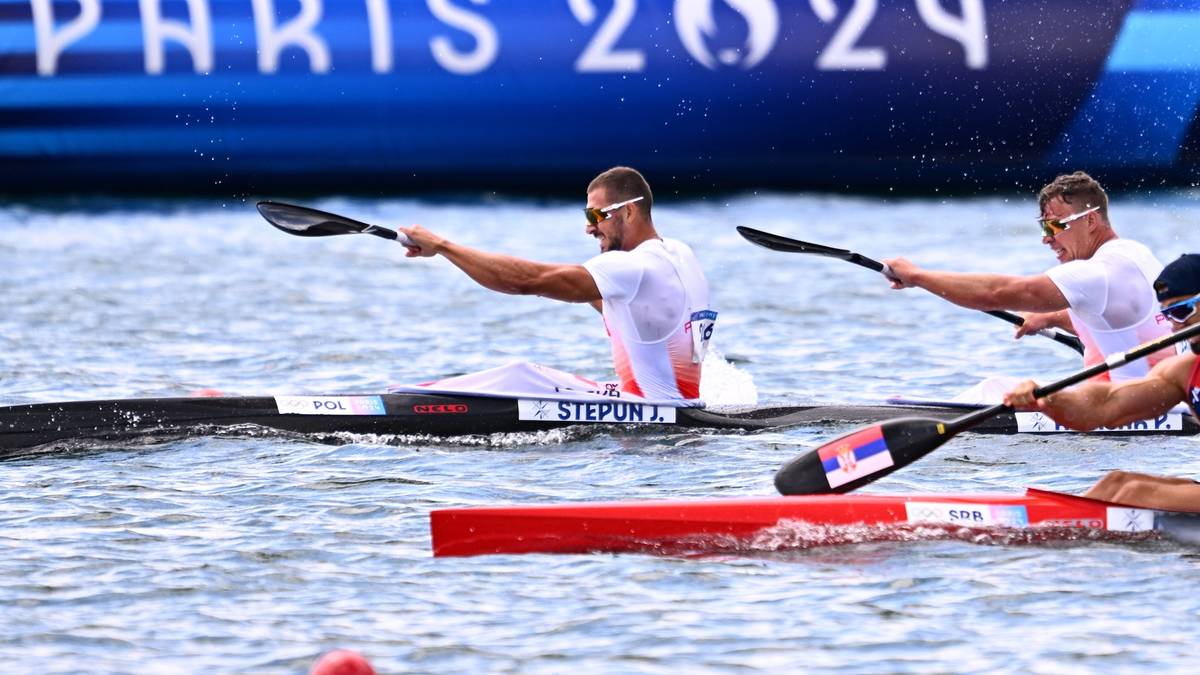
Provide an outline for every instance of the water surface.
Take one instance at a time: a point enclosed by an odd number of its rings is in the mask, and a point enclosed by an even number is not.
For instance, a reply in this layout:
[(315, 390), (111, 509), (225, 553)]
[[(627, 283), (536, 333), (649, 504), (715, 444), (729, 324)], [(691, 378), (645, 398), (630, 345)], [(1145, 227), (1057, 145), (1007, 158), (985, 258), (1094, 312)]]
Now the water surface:
[[(757, 434), (565, 431), (455, 440), (352, 438), (333, 446), (294, 437), (228, 435), (150, 443), (92, 444), (0, 462), (0, 656), (12, 672), (303, 672), (319, 653), (339, 646), (363, 652), (383, 672), (735, 672), (832, 668), (854, 672), (1190, 670), (1199, 635), (1196, 552), (1171, 542), (980, 545), (962, 541), (876, 542), (833, 548), (693, 558), (632, 555), (510, 556), (435, 560), (429, 556), (428, 511), (473, 504), (769, 495), (780, 463), (848, 428), (833, 425)], [(94, 200), (11, 204), (0, 210), (0, 403), (190, 394), (204, 388), (239, 394), (365, 392), (524, 359), (596, 378), (612, 377), (602, 325), (591, 308), (486, 293), (442, 260), (407, 260), (401, 247), (373, 237), (294, 238), (266, 226), (248, 202)], [(943, 269), (1036, 274), (1055, 262), (1038, 237), (1033, 198), (894, 200), (764, 194), (655, 205), (660, 231), (690, 241), (708, 270), (720, 316), (714, 346), (733, 364), (704, 385), (716, 400), (875, 402), (895, 394), (949, 397), (991, 373), (1057, 378), (1079, 367), (1072, 351), (1045, 339), (1012, 340), (1008, 324), (916, 291), (893, 292), (876, 273), (835, 260), (767, 251), (747, 244), (732, 229), (740, 224), (882, 257), (900, 255)], [(1078, 492), (1113, 467), (1182, 475), (1200, 473), (1199, 441), (1191, 438), (995, 437), (963, 435), (926, 459), (868, 488), (879, 492), (1014, 491), (1028, 485)], [(323, 199), (310, 205), (385, 225), (421, 222), (465, 244), (543, 260), (579, 262), (596, 253), (575, 203), (464, 198), (453, 201)], [(1118, 231), (1147, 243), (1165, 261), (1196, 250), (1200, 207), (1193, 192), (1119, 197), (1111, 209)]]

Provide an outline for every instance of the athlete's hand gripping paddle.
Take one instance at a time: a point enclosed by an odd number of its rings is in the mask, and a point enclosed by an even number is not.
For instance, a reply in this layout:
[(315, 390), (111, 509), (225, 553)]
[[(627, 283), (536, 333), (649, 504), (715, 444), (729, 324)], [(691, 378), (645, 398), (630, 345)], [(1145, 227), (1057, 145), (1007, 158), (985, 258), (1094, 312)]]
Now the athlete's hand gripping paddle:
[[(1010, 406), (998, 404), (946, 421), (928, 418), (900, 418), (865, 427), (831, 441), (788, 462), (775, 475), (775, 485), (780, 493), (786, 495), (836, 493), (848, 492), (870, 483), (925, 456), (959, 433), (970, 429), (998, 414), (1011, 410)], [(1196, 324), (1123, 352), (1110, 355), (1106, 360), (1053, 383), (1037, 388), (1033, 393), (1036, 398), (1042, 398), (1099, 374), (1149, 355), (1175, 343), (1200, 335), (1200, 324)]]
[[(736, 231), (749, 241), (765, 248), (782, 252), (807, 253), (841, 259), (880, 273), (892, 280), (896, 280), (888, 266), (880, 262), (851, 251), (793, 239), (743, 226), (738, 226)], [(1036, 332), (1037, 334), (1051, 339), (1083, 353), (1083, 347), (1079, 338), (1056, 328), (1048, 328)], [(999, 310), (984, 310), (985, 313), (1018, 326), (1024, 325), (1024, 318), (1010, 312)]]
[(412, 241), (404, 234), (388, 228), (364, 223), (335, 214), (297, 205), (268, 201), (262, 201), (257, 204), (258, 211), (269, 223), (283, 231), (297, 236), (316, 237), (349, 234), (369, 234), (396, 241), (406, 246), (413, 247)]

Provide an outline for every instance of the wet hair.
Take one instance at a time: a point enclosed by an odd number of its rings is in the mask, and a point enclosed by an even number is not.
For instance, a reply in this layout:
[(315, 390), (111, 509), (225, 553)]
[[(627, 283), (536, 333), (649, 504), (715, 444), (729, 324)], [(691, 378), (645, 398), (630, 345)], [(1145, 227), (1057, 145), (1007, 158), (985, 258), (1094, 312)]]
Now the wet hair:
[(1096, 180), (1083, 171), (1077, 171), (1071, 174), (1060, 175), (1052, 182), (1042, 188), (1038, 195), (1039, 211), (1044, 213), (1044, 208), (1047, 202), (1057, 197), (1061, 198), (1067, 205), (1078, 206), (1077, 210), (1099, 206), (1098, 212), (1104, 221), (1108, 223), (1108, 200), (1106, 192)]
[(630, 205), (641, 210), (649, 220), (653, 201), (652, 193), (647, 182), (640, 172), (630, 167), (619, 166), (608, 169), (596, 176), (589, 184), (587, 188), (588, 193), (600, 188), (605, 189), (614, 203), (628, 200), (641, 196), (642, 200)]

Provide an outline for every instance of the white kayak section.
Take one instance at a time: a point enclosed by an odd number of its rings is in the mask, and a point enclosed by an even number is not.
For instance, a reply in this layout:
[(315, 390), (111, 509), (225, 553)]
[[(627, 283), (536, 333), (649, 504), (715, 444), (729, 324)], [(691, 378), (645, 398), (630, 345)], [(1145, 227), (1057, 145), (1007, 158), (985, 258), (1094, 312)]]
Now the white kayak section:
[(989, 375), (975, 385), (948, 399), (909, 395), (897, 396), (886, 399), (889, 404), (910, 405), (929, 405), (953, 407), (978, 407), (997, 404), (1002, 402), (1004, 394), (1026, 379), (1021, 377), (1002, 375)]
[[(976, 408), (1002, 403), (1005, 394), (1027, 378), (1003, 375), (989, 375), (975, 385), (948, 400), (913, 396), (895, 397), (887, 399), (888, 404), (905, 405), (928, 405), (948, 407)], [(1183, 418), (1188, 412), (1186, 405), (1181, 403), (1165, 413), (1156, 417), (1139, 420), (1115, 427), (1104, 427), (1099, 431), (1140, 433), (1152, 430), (1172, 431), (1185, 428)], [(1073, 433), (1071, 429), (1057, 423), (1039, 411), (1014, 412), (1018, 433)]]
[(1005, 375), (989, 375), (980, 382), (957, 395), (950, 400), (957, 403), (981, 404), (990, 405), (1003, 402), (1003, 396), (1028, 378)]
[(618, 383), (601, 383), (570, 373), (527, 361), (516, 361), (499, 367), (414, 385), (393, 385), (387, 389), (392, 393), (442, 394), (557, 401), (608, 402), (615, 401), (673, 407), (705, 407), (703, 399), (677, 400), (652, 400), (621, 390)]
[[(1022, 382), (1030, 378), (1006, 375), (988, 375), (980, 382), (948, 400), (929, 398), (917, 396), (907, 396), (895, 397), (888, 399), (888, 403), (920, 404), (946, 406), (984, 406), (1002, 403), (1004, 395)], [(1169, 413), (1188, 413), (1186, 404), (1181, 403), (1171, 409)], [(1035, 381), (1040, 386), (1044, 383)]]

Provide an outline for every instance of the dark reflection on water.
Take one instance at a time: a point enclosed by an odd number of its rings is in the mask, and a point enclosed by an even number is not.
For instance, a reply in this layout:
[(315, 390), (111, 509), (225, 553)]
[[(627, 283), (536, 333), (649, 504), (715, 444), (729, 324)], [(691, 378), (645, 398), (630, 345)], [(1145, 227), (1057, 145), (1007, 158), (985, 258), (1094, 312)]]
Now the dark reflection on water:
[[(1197, 640), (1196, 553), (1165, 541), (977, 545), (968, 537), (700, 556), (526, 556), (433, 560), (429, 554), (428, 511), (472, 504), (766, 495), (780, 463), (847, 428), (828, 425), (757, 434), (602, 433), (582, 428), (502, 437), (313, 439), (272, 433), (71, 445), (0, 463), (0, 657), (12, 672), (303, 672), (321, 651), (346, 646), (367, 654), (381, 671), (655, 672), (832, 669), (875, 672), (1190, 669)], [(249, 203), (109, 202), (53, 208), (10, 206), (0, 229), (0, 398), (4, 403), (186, 394), (205, 387), (241, 394), (365, 391), (527, 359), (596, 378), (609, 376), (603, 330), (592, 309), (485, 293), (440, 260), (405, 260), (402, 248), (367, 236), (311, 240), (285, 237), (260, 220)], [(879, 202), (869, 200), (761, 195), (716, 202), (661, 203), (655, 211), (663, 234), (690, 239), (709, 270), (720, 317), (715, 344), (756, 387), (760, 401), (828, 400), (874, 402), (895, 394), (949, 397), (990, 373), (1058, 377), (1078, 367), (1070, 351), (1047, 340), (1012, 341), (1008, 325), (915, 291), (892, 292), (878, 275), (842, 262), (752, 248), (732, 231), (738, 223), (885, 258), (900, 254), (939, 268), (1034, 273), (1054, 262), (1030, 223), (1030, 199)], [(1078, 492), (1109, 468), (1193, 475), (1200, 465), (1192, 438), (965, 437), (869, 489), (900, 492), (1014, 491), (1028, 485)], [(466, 244), (547, 260), (579, 261), (595, 253), (572, 204), (494, 202), (484, 205), (338, 199), (313, 205), (386, 225), (423, 222)], [(1113, 219), (1166, 259), (1192, 249), (1200, 211), (1190, 193), (1114, 200)], [(743, 382), (730, 375), (717, 393), (744, 399)]]

